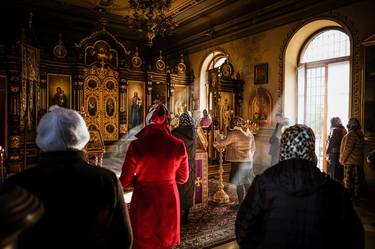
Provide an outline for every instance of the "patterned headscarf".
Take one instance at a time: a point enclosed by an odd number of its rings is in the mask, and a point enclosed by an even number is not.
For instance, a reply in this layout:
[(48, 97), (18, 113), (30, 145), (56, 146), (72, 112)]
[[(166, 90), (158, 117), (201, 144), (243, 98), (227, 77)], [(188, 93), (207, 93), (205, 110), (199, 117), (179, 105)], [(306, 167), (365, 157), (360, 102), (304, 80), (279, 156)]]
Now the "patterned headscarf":
[(230, 125), (231, 129), (234, 129), (236, 127), (240, 128), (244, 131), (248, 130), (247, 129), (246, 123), (244, 119), (240, 117), (236, 116), (237, 117), (233, 117), (230, 121)]
[(280, 154), (280, 161), (282, 161), (294, 158), (298, 158), (308, 160), (315, 163), (317, 162), (317, 158), (315, 152), (315, 136), (313, 130), (307, 126), (299, 124), (290, 127), (285, 130), (281, 137)]
[(161, 124), (169, 125), (171, 120), (171, 117), (167, 108), (162, 104), (157, 104), (149, 107), (148, 112), (146, 116), (146, 125), (152, 124), (163, 125)]
[(192, 117), (187, 113), (182, 113), (179, 118), (179, 127), (190, 127), (194, 126), (194, 121)]

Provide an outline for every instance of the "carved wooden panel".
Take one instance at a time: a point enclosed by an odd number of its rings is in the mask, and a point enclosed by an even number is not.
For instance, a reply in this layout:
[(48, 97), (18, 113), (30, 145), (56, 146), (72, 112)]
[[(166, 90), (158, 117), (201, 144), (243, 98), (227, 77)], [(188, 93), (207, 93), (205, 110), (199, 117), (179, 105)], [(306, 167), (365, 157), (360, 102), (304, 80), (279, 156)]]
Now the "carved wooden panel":
[(86, 71), (86, 75), (84, 81), (84, 99), (85, 119), (89, 129), (92, 130), (99, 130), (102, 136), (104, 141), (111, 141), (118, 140), (119, 129), (118, 122), (119, 118), (118, 105), (119, 88), (118, 79), (118, 74), (110, 69), (104, 69), (104, 71), (95, 67), (94, 67)]

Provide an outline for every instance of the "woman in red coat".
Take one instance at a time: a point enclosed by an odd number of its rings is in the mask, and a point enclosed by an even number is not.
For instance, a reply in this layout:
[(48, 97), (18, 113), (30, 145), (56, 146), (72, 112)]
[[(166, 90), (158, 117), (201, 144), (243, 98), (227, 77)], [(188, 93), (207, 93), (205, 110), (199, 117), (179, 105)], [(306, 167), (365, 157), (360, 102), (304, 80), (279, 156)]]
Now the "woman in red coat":
[(134, 238), (133, 249), (169, 249), (179, 244), (180, 240), (180, 210), (179, 193), (177, 188), (177, 184), (184, 184), (188, 178), (188, 157), (183, 141), (176, 138), (171, 135), (168, 125), (170, 118), (167, 108), (163, 105), (155, 105), (150, 108), (146, 118), (146, 126), (135, 136), (139, 139), (132, 141), (128, 149), (120, 178), (123, 188), (129, 188), (134, 187), (130, 208), (130, 216), (133, 228)]

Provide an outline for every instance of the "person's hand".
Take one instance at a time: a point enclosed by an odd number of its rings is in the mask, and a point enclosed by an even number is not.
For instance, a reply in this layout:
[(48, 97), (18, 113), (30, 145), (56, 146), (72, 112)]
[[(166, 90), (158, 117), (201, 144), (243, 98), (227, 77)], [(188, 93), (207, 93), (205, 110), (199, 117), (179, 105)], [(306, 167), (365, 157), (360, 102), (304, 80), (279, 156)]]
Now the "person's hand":
[(338, 162), (342, 165), (344, 165), (344, 162), (341, 160)]
[(368, 164), (371, 164), (371, 162), (367, 156), (366, 159), (366, 160)]

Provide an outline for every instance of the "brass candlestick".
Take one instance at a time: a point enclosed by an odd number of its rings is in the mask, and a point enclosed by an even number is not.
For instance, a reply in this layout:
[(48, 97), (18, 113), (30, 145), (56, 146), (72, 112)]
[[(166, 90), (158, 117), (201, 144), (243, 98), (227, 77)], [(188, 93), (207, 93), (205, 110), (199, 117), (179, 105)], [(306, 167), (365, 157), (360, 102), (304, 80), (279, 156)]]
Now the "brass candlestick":
[(219, 172), (218, 170), (219, 176), (219, 183), (217, 192), (214, 194), (213, 199), (212, 201), (217, 204), (226, 204), (230, 202), (229, 197), (224, 190), (223, 177), (223, 164), (222, 166), (223, 161), (222, 156), (223, 158), (223, 152), (225, 151), (225, 147), (215, 144), (215, 148), (219, 151)]

